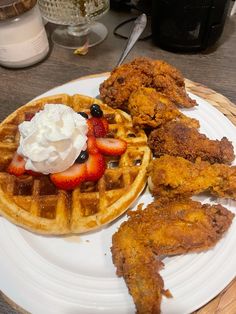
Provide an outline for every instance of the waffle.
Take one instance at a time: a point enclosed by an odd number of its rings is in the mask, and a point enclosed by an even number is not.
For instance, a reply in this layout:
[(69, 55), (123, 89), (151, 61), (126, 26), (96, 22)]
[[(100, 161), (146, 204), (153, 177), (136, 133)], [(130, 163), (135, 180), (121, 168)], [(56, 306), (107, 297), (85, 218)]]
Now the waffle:
[[(63, 234), (82, 233), (102, 226), (114, 220), (128, 209), (144, 188), (146, 183), (146, 169), (149, 163), (151, 156), (150, 150), (147, 145), (147, 139), (145, 133), (141, 130), (134, 130), (130, 116), (123, 111), (114, 109), (100, 102), (99, 100), (77, 94), (73, 96), (61, 94), (35, 100), (22, 106), (4, 120), (0, 125), (0, 214), (12, 222), (31, 231), (42, 234)], [(20, 177), (16, 177), (7, 173), (6, 168), (10, 162), (18, 146), (20, 136), (17, 126), (28, 117), (26, 116), (41, 110), (46, 103), (56, 103), (68, 105), (76, 111), (88, 112), (91, 104), (96, 103), (100, 105), (109, 124), (109, 137), (122, 138), (127, 142), (127, 151), (120, 157), (106, 157), (107, 167), (103, 176), (96, 182), (84, 182), (72, 191), (58, 190), (46, 175), (37, 176), (24, 175)]]

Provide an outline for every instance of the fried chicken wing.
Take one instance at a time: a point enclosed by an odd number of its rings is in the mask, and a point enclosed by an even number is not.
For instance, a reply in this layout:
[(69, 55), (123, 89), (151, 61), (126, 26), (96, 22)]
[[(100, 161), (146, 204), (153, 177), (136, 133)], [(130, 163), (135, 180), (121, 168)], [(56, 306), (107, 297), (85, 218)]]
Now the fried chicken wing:
[(201, 161), (201, 159), (197, 159), (195, 163), (193, 163), (181, 157), (176, 157), (168, 155), (165, 155), (151, 161), (148, 171), (150, 176), (148, 180), (150, 189), (154, 196), (160, 196), (172, 198), (178, 195), (191, 196), (202, 192), (207, 191), (214, 195), (220, 197), (236, 199), (236, 166), (231, 167), (223, 164), (211, 164), (206, 161)]
[(149, 205), (144, 210), (140, 209), (129, 213), (130, 218), (120, 226), (119, 230), (113, 235), (111, 248), (114, 265), (117, 267), (117, 275), (124, 277), (130, 293), (134, 300), (138, 313), (153, 314), (160, 313), (160, 305), (163, 293), (170, 297), (169, 292), (164, 290), (164, 284), (159, 272), (162, 266), (159, 258), (164, 255), (167, 256), (192, 252), (197, 252), (206, 250), (214, 246), (228, 229), (235, 215), (220, 205), (211, 205), (207, 204), (203, 205), (199, 202), (193, 201), (190, 199), (179, 199), (172, 201), (165, 199), (163, 200), (155, 201)]
[(157, 129), (152, 131), (149, 136), (148, 143), (153, 152), (154, 156), (159, 157), (165, 154), (182, 157), (191, 161), (195, 161), (198, 156), (203, 160), (209, 161), (211, 163), (222, 163), (229, 164), (235, 159), (234, 153), (234, 149), (232, 144), (225, 136), (220, 140), (211, 140), (206, 137), (206, 135), (200, 133), (197, 129), (186, 124), (179, 121), (171, 121), (162, 125)]
[(140, 87), (152, 87), (163, 94), (171, 100), (175, 105), (183, 107), (192, 107), (196, 105), (196, 102), (189, 97), (186, 93), (184, 79), (181, 73), (175, 68), (164, 61), (154, 60), (147, 58), (141, 57), (135, 59), (131, 62), (120, 66), (114, 69), (111, 73), (110, 77), (100, 85), (100, 96), (103, 101), (112, 107), (122, 109), (127, 111), (129, 98), (132, 92), (136, 91)]
[(141, 128), (153, 129), (169, 121), (175, 120), (176, 121), (180, 121), (198, 129), (199, 125), (199, 121), (195, 119), (186, 116), (178, 110), (174, 104), (167, 97), (160, 93), (153, 88), (141, 87), (138, 90), (132, 93), (129, 99), (128, 106), (128, 110), (132, 116), (133, 124)]
[(165, 293), (163, 280), (160, 275), (159, 272), (163, 265), (161, 261), (157, 259), (150, 248), (145, 246), (140, 240), (136, 240), (135, 231), (133, 228), (126, 228), (124, 225), (124, 229), (120, 229), (113, 237), (112, 255), (114, 264), (117, 268), (117, 276), (123, 276), (139, 313), (159, 313), (162, 296)]

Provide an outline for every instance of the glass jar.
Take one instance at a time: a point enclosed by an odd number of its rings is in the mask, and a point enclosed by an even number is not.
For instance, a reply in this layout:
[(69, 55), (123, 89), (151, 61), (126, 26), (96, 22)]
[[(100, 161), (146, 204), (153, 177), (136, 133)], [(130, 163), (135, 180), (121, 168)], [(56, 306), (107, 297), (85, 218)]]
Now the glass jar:
[(99, 19), (108, 12), (110, 1), (108, 0), (38, 0), (38, 4), (43, 17), (48, 21), (60, 25), (52, 33), (52, 41), (60, 46), (71, 49), (75, 49), (87, 47), (92, 47), (102, 42), (106, 38), (108, 31), (106, 27), (101, 23), (95, 21)]
[(32, 65), (42, 60), (48, 54), (49, 48), (48, 40), (41, 15), (37, 5), (37, 0), (2, 0), (0, 3), (0, 64), (7, 67), (16, 68), (24, 67)]

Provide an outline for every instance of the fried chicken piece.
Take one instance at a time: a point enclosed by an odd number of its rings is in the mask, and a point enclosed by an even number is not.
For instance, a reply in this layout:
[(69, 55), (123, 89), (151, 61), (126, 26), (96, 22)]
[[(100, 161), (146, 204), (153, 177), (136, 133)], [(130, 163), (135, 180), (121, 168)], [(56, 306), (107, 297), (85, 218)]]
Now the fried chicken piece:
[(191, 99), (186, 92), (185, 87), (184, 78), (180, 72), (175, 68), (169, 64), (161, 60), (152, 61), (154, 66), (153, 69), (154, 73), (152, 86), (158, 91), (164, 94), (177, 106), (190, 108), (196, 105), (196, 101)]
[(159, 274), (159, 271), (163, 265), (160, 260), (157, 259), (149, 247), (145, 247), (141, 241), (136, 240), (135, 231), (127, 226), (123, 226), (119, 230), (113, 237), (113, 245), (111, 249), (112, 250), (113, 262), (117, 268), (117, 276), (123, 276), (128, 287), (129, 292), (132, 296), (137, 309), (138, 313), (159, 313), (162, 296), (162, 294), (165, 294), (163, 280)]
[(154, 196), (159, 196), (173, 198), (178, 195), (189, 196), (201, 193), (202, 192), (207, 191), (216, 196), (226, 198), (236, 199), (236, 166), (231, 167), (223, 164), (211, 164), (207, 161), (203, 161), (199, 158), (193, 163), (181, 157), (176, 157), (168, 155), (165, 155), (151, 161), (148, 171), (150, 176), (148, 180), (150, 189)]
[(174, 104), (165, 96), (154, 89), (145, 87), (140, 87), (137, 91), (133, 92), (129, 98), (128, 109), (132, 117), (133, 124), (138, 127), (143, 128), (152, 129), (164, 124), (168, 121), (174, 120), (181, 121), (198, 129), (199, 125), (199, 121), (195, 119), (186, 116), (178, 110)]
[(103, 101), (114, 108), (119, 108), (127, 111), (129, 98), (132, 92), (136, 91), (140, 87), (152, 87), (166, 96), (176, 105), (183, 107), (192, 107), (196, 105), (196, 102), (189, 97), (186, 92), (185, 89), (184, 79), (181, 73), (175, 68), (164, 61), (154, 60), (147, 58), (141, 57), (135, 59), (131, 62), (120, 66), (114, 69), (111, 73), (110, 77), (100, 85), (100, 96)]
[(206, 137), (206, 135), (200, 133), (197, 129), (186, 124), (181, 121), (171, 121), (162, 125), (157, 129), (152, 131), (149, 136), (148, 143), (149, 146), (152, 150), (154, 156), (159, 157), (165, 154), (167, 154), (175, 156), (179, 156), (194, 162), (198, 156), (203, 160), (209, 161), (211, 163), (222, 163), (229, 164), (235, 159), (234, 153), (234, 149), (232, 144), (225, 136), (220, 140), (211, 140)]
[(124, 64), (114, 69), (111, 73), (110, 77), (106, 80), (100, 85), (100, 96), (103, 101), (110, 106), (114, 108), (119, 108), (124, 110), (128, 110), (128, 101), (130, 96), (132, 92), (136, 90), (142, 86), (151, 86), (153, 78), (152, 71), (153, 73), (152, 63), (150, 59), (146, 58), (137, 58), (130, 63)]
[(113, 264), (117, 267), (117, 275), (124, 277), (130, 293), (134, 300), (138, 313), (153, 314), (160, 313), (160, 305), (163, 294), (171, 295), (164, 288), (164, 284), (159, 272), (161, 266), (160, 257), (186, 253), (203, 251), (213, 247), (228, 229), (231, 224), (234, 214), (229, 211), (221, 205), (211, 205), (207, 204), (203, 205), (199, 202), (193, 201), (190, 199), (178, 199), (172, 202), (166, 199), (164, 200), (157, 200), (149, 205), (143, 210), (139, 209), (129, 213), (130, 218), (120, 226), (119, 230), (113, 235), (111, 252), (112, 251)]

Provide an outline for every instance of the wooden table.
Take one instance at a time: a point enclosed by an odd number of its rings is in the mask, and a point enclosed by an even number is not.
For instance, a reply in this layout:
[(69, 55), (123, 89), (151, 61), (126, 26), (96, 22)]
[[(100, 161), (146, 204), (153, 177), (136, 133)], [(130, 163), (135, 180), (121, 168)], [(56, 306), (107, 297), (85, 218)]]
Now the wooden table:
[[(56, 86), (77, 78), (81, 76), (108, 71), (112, 69), (117, 61), (125, 44), (125, 40), (114, 36), (113, 31), (114, 27), (120, 22), (129, 18), (136, 13), (118, 12), (110, 11), (102, 20), (109, 30), (109, 34), (106, 40), (101, 44), (95, 48), (91, 48), (86, 56), (74, 56), (72, 51), (61, 48), (57, 46), (52, 46), (50, 54), (46, 60), (32, 67), (23, 69), (15, 70), (6, 69), (0, 67), (0, 120), (4, 118), (19, 106), (27, 102), (36, 96)], [(236, 55), (235, 51), (236, 47), (236, 16), (227, 21), (223, 34), (216, 47), (206, 52), (195, 54), (177, 54), (162, 50), (154, 45), (150, 39), (138, 42), (131, 52), (127, 60), (131, 60), (135, 57), (142, 55), (157, 59), (163, 59), (179, 68), (187, 78), (205, 85), (229, 98), (232, 102), (236, 103)], [(216, 313), (236, 314), (236, 283), (234, 282), (222, 295), (203, 308), (197, 313), (208, 314)], [(21, 312), (9, 305), (0, 295), (0, 314), (5, 313), (14, 314)], [(54, 26), (49, 24), (46, 26), (49, 36)]]

